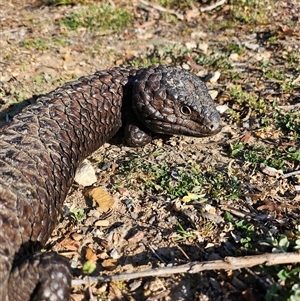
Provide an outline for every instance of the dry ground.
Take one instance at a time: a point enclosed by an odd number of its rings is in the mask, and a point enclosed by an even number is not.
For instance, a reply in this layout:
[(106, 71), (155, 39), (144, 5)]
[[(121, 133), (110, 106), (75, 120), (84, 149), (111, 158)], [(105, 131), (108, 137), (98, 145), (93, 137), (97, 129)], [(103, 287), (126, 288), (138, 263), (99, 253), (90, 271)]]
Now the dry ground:
[[(105, 188), (114, 199), (108, 198), (106, 206), (90, 200), (82, 186), (74, 184), (65, 205), (63, 219), (53, 234), (48, 246), (70, 258), (76, 280), (83, 277), (82, 267), (87, 268), (86, 262), (96, 265), (92, 276), (140, 271), (149, 268), (172, 266), (190, 262), (220, 259), (226, 256), (242, 256), (273, 252), (293, 251), (300, 246), (299, 174), (291, 175), (287, 173), (299, 170), (300, 98), (300, 48), (300, 1), (255, 1), (229, 0), (213, 8), (211, 1), (131, 1), (110, 1), (111, 15), (121, 8), (127, 12), (130, 20), (119, 11), (116, 16), (122, 21), (119, 27), (107, 26), (109, 17), (100, 20), (94, 5), (102, 5), (101, 1), (73, 1), (73, 5), (55, 5), (60, 1), (7, 0), (0, 2), (0, 96), (3, 124), (8, 111), (11, 117), (21, 107), (11, 105), (17, 103), (24, 105), (32, 95), (46, 92), (66, 81), (104, 69), (116, 66), (142, 66), (154, 64), (174, 64), (190, 70), (204, 79), (222, 115), (223, 129), (217, 136), (204, 139), (181, 137), (156, 137), (151, 144), (139, 149), (132, 149), (122, 145), (121, 135), (101, 148), (89, 158), (96, 171), (97, 181), (93, 186)], [(74, 285), (72, 298), (76, 300), (101, 300), (300, 300), (299, 264), (272, 267), (261, 267), (224, 271), (215, 270), (192, 274), (176, 274), (158, 278), (150, 277), (92, 285)]]

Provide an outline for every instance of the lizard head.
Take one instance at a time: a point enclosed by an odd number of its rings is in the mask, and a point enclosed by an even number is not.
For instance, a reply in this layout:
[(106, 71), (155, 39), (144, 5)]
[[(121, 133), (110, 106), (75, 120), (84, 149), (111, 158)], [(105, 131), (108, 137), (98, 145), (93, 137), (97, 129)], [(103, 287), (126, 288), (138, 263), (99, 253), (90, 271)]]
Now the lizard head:
[(185, 70), (174, 67), (158, 66), (145, 69), (138, 73), (133, 83), (133, 108), (139, 120), (148, 128), (153, 132), (165, 134), (178, 134), (190, 136), (201, 137), (213, 135), (217, 133), (221, 130), (221, 121), (218, 113), (204, 83), (195, 75)]

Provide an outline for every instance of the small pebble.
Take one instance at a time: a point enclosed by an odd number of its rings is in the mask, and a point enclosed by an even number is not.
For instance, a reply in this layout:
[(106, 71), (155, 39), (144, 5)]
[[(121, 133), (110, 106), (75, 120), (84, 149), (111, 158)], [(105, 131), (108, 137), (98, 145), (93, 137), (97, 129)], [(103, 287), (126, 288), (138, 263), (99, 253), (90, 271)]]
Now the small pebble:
[(261, 172), (262, 172), (267, 175), (271, 177), (275, 177), (279, 175), (279, 174), (283, 174), (283, 171), (282, 170), (278, 170), (272, 167), (264, 165), (265, 164), (261, 164), (260, 167)]
[(197, 44), (194, 42), (186, 42), (185, 45), (188, 50), (191, 50), (197, 48)]
[(232, 61), (238, 61), (239, 60), (239, 56), (238, 53), (231, 53), (229, 57), (229, 60)]
[(78, 267), (78, 263), (76, 261), (72, 260), (71, 259), (70, 264), (71, 268), (75, 269), (76, 268)]
[(112, 249), (109, 255), (110, 255), (110, 257), (114, 259), (118, 259), (120, 257), (117, 250), (116, 249)]
[(134, 280), (133, 282), (129, 284), (129, 287), (130, 291), (134, 291), (141, 286), (142, 282), (141, 280)]
[(198, 49), (204, 54), (207, 54), (208, 52), (209, 45), (205, 43), (200, 44), (198, 45)]
[(209, 81), (212, 83), (216, 83), (220, 77), (221, 73), (218, 71), (216, 71), (212, 76)]
[(209, 90), (209, 93), (212, 99), (215, 100), (216, 99), (218, 95), (218, 91), (216, 90)]
[(84, 160), (79, 166), (76, 171), (76, 175), (75, 176), (74, 181), (80, 185), (84, 186), (85, 187), (90, 186), (96, 182), (97, 180), (96, 174), (94, 169), (90, 162), (88, 160)]
[(180, 176), (178, 172), (173, 170), (171, 172), (171, 177), (176, 180), (179, 180)]
[(134, 208), (134, 203), (132, 199), (126, 199), (124, 202), (128, 210), (130, 210), (133, 206)]

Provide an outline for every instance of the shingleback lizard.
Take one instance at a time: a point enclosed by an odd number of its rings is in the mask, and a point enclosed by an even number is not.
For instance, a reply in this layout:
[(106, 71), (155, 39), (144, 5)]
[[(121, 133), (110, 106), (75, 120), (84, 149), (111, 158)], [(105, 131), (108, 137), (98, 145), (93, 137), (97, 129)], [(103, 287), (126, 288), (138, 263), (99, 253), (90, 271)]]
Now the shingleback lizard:
[(40, 249), (47, 241), (57, 222), (63, 203), (72, 184), (77, 167), (82, 160), (115, 135), (123, 124), (125, 129), (125, 138), (128, 144), (134, 146), (142, 146), (150, 141), (150, 132), (169, 134), (179, 134), (199, 137), (212, 135), (221, 131), (220, 118), (203, 82), (196, 76), (187, 71), (174, 67), (159, 66), (139, 69), (127, 69), (117, 68), (107, 71), (101, 71), (66, 84), (47, 94), (39, 97), (35, 103), (28, 106), (1, 129), (0, 136), (0, 301), (21, 301), (32, 300), (59, 301), (68, 300), (70, 294), (71, 272), (67, 259), (53, 252), (40, 253)]

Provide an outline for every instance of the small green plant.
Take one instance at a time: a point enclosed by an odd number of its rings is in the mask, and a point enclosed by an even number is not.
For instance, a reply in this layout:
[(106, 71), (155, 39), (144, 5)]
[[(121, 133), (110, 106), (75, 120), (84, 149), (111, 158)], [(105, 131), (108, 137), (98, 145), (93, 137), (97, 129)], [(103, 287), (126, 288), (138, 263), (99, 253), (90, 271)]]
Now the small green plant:
[(278, 169), (285, 170), (289, 163), (296, 163), (296, 164), (300, 162), (300, 152), (297, 148), (291, 147), (286, 150), (280, 150), (274, 147), (266, 147), (262, 145), (251, 145), (245, 144), (241, 142), (237, 142), (231, 145), (231, 156), (233, 157), (240, 158), (241, 160), (249, 162), (251, 166), (255, 168), (262, 164)]
[(237, 54), (242, 55), (245, 49), (245, 47), (240, 45), (240, 44), (235, 43), (231, 43), (227, 45), (226, 48), (227, 51), (233, 53), (239, 53)]
[(244, 0), (232, 0), (230, 1), (231, 7), (231, 12), (233, 17), (236, 23), (237, 22), (247, 24), (254, 24), (258, 23), (263, 24), (268, 22), (268, 19), (265, 11), (261, 1), (255, 0), (248, 1)]
[(253, 247), (253, 242), (254, 242), (257, 235), (254, 228), (253, 224), (248, 223), (244, 220), (239, 220), (241, 221), (236, 221), (235, 226), (238, 231), (239, 229), (240, 235), (240, 242), (243, 246), (245, 248), (249, 249)]
[(95, 271), (96, 267), (96, 263), (91, 261), (88, 261), (84, 263), (82, 267), (83, 273), (87, 275), (89, 275), (93, 273)]
[(272, 252), (273, 253), (281, 253), (286, 252), (290, 244), (290, 243), (286, 235), (282, 234), (283, 235), (280, 235), (278, 239), (277, 239), (272, 236), (269, 237), (272, 239), (271, 244), (273, 245)]
[(228, 57), (230, 54), (230, 52), (222, 52), (218, 49), (213, 49), (212, 53), (208, 56), (204, 55), (200, 55), (194, 58), (195, 62), (200, 65), (203, 65), (210, 66), (217, 70), (219, 69), (225, 71), (223, 70), (227, 70), (232, 69), (232, 67), (228, 61)]
[(23, 90), (18, 88), (14, 86), (10, 86), (5, 84), (2, 86), (0, 86), (0, 99), (5, 98), (9, 98), (9, 102), (12, 103), (17, 103), (21, 102), (26, 98)]
[(294, 136), (296, 141), (299, 136), (300, 130), (300, 116), (299, 112), (287, 113), (285, 113), (277, 111), (277, 112), (273, 114), (273, 119), (274, 117), (277, 122), (277, 124), (283, 131), (292, 133)]
[[(287, 300), (292, 301), (300, 301), (300, 267), (296, 265), (288, 265), (286, 266), (279, 266), (265, 267), (267, 274), (276, 274), (278, 278), (278, 281), (272, 284), (266, 294), (266, 301), (283, 301)], [(286, 235), (282, 234), (276, 239), (273, 234), (269, 232), (267, 238), (265, 242), (261, 242), (262, 245), (266, 245), (272, 248), (272, 253), (284, 253), (290, 250), (300, 250), (300, 226), (299, 223), (293, 231), (290, 239)]]
[[(300, 301), (300, 267), (286, 266), (277, 272), (278, 282), (273, 283), (267, 292), (265, 298), (268, 301)], [(276, 266), (271, 268), (275, 271)], [(272, 273), (270, 268), (268, 273)]]
[(185, 230), (183, 226), (179, 223), (181, 222), (177, 222), (178, 229), (177, 231), (179, 235), (179, 236), (174, 239), (174, 241), (183, 241), (188, 239), (192, 239), (192, 240), (196, 238), (196, 236), (193, 232)]
[(151, 65), (166, 64), (170, 64), (171, 59), (172, 60), (173, 64), (175, 60), (180, 61), (182, 61), (182, 58), (186, 56), (189, 52), (183, 47), (178, 47), (178, 45), (168, 45), (164, 47), (155, 47), (152, 51), (142, 54), (134, 59), (129, 61), (128, 63), (130, 66), (139, 67), (141, 66), (146, 67)]
[(185, 9), (183, 8), (191, 8), (193, 4), (193, 1), (191, 0), (183, 0), (185, 1), (179, 0), (156, 0), (156, 2), (160, 5), (164, 7), (176, 9), (175, 8)]
[(270, 37), (269, 36), (268, 41), (272, 43), (277, 42), (277, 38), (275, 35)]
[(243, 91), (241, 87), (239, 86), (235, 86), (230, 89), (230, 93), (235, 103), (238, 104), (243, 108), (250, 108), (255, 112), (256, 112), (260, 114), (264, 113), (268, 107), (268, 104), (262, 98), (258, 98), (256, 94)]
[(52, 5), (56, 6), (61, 5), (71, 5), (84, 4), (85, 2), (85, 0), (45, 0), (45, 3), (48, 5)]
[(71, 211), (71, 215), (77, 223), (81, 223), (86, 217), (86, 216), (83, 209), (79, 209), (74, 207), (72, 209), (71, 207), (70, 213)]
[(121, 8), (117, 8), (112, 6), (113, 5), (103, 3), (98, 5), (90, 5), (83, 8), (73, 13), (69, 16), (65, 18), (61, 21), (65, 26), (71, 30), (76, 30), (81, 27), (86, 28), (91, 31), (102, 30), (109, 30), (120, 31), (124, 29), (131, 24), (132, 20), (131, 15), (125, 10)]
[(50, 49), (54, 48), (58, 46), (65, 46), (67, 45), (66, 38), (62, 35), (56, 35), (58, 36), (53, 36), (50, 38), (45, 39), (43, 38), (30, 39), (20, 42), (20, 47), (24, 47), (24, 48), (32, 50), (33, 49), (41, 51)]
[[(239, 180), (234, 176), (229, 177), (225, 174), (220, 173), (216, 173), (212, 170), (201, 170), (198, 165), (191, 163), (188, 164), (184, 167), (173, 167), (165, 163), (155, 164), (149, 162), (146, 158), (139, 156), (123, 163), (119, 168), (120, 176), (126, 177), (126, 185), (132, 181), (130, 179), (132, 174), (135, 174), (135, 178), (132, 183), (134, 190), (138, 187), (144, 191), (150, 191), (162, 194), (167, 194), (172, 199), (184, 197), (184, 201), (191, 200), (192, 197), (199, 202), (203, 202), (209, 198), (228, 199), (237, 199), (240, 193), (239, 188)], [(203, 193), (203, 191), (210, 191), (209, 196)], [(153, 153), (152, 155), (157, 156), (158, 154)], [(149, 153), (147, 157), (152, 157)]]
[(29, 49), (44, 50), (49, 49), (49, 46), (47, 40), (40, 38), (36, 38), (38, 39), (31, 39), (20, 42), (20, 46)]
[(264, 72), (263, 74), (266, 79), (273, 80), (275, 79), (276, 80), (284, 81), (285, 79), (285, 70), (282, 68), (277, 68), (273, 66), (272, 67), (265, 71)]

